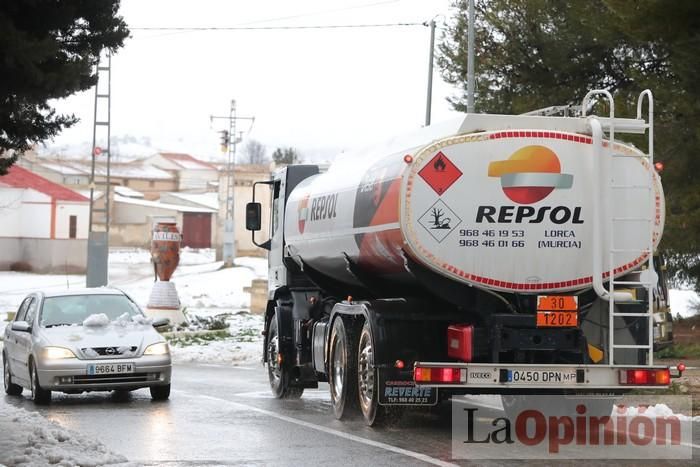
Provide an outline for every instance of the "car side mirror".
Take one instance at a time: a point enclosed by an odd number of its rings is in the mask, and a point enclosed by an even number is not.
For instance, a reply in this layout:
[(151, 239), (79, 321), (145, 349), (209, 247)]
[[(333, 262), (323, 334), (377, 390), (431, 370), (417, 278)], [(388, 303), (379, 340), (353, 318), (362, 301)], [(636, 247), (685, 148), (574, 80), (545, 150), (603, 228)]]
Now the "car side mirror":
[(261, 203), (255, 202), (250, 202), (246, 204), (246, 229), (250, 231), (261, 231)]
[(170, 325), (170, 319), (168, 318), (160, 318), (158, 319), (153, 321), (152, 324), (153, 327), (156, 328), (162, 327)]
[(30, 324), (28, 322), (24, 321), (16, 321), (12, 323), (11, 328), (13, 331), (22, 332), (31, 332), (32, 328)]

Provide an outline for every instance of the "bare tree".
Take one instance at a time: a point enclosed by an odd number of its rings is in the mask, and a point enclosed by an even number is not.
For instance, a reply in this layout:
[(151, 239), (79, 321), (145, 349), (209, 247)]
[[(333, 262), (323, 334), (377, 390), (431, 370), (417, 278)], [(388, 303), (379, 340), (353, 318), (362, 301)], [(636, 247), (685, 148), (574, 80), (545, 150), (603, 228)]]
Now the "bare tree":
[(254, 139), (249, 139), (244, 148), (244, 154), (243, 163), (256, 164), (266, 164), (269, 160), (266, 153), (266, 149), (265, 145)]

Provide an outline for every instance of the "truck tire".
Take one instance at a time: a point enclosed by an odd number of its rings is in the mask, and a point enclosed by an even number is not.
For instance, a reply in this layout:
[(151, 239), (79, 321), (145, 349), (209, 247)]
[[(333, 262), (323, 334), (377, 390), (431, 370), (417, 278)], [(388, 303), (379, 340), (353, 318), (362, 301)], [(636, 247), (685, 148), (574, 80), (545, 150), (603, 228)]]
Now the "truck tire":
[(358, 343), (357, 351), (358, 383), (358, 399), (360, 408), (365, 421), (368, 426), (379, 426), (388, 424), (397, 421), (403, 412), (402, 407), (397, 406), (391, 407), (383, 406), (378, 403), (379, 391), (379, 382), (377, 370), (374, 364), (374, 341), (371, 328), (369, 321), (366, 321), (361, 331)]
[(280, 399), (297, 399), (301, 397), (304, 389), (290, 386), (290, 372), (286, 365), (279, 360), (279, 332), (277, 318), (276, 314), (273, 315), (269, 326), (266, 350), (266, 358), (268, 366), (268, 374), (271, 390), (275, 398)]
[(357, 415), (359, 406), (358, 393), (357, 360), (357, 336), (354, 328), (346, 323), (343, 318), (339, 316), (333, 322), (330, 339), (330, 348), (328, 364), (328, 378), (330, 387), (331, 401), (335, 417), (339, 419), (346, 419)]

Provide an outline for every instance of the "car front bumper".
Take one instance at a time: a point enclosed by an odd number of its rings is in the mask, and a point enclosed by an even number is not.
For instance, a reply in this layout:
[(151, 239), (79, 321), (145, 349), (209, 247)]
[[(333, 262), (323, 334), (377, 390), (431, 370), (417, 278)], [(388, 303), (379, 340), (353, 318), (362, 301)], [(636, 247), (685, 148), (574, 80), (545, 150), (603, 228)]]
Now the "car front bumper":
[[(170, 384), (172, 368), (170, 355), (160, 355), (158, 356), (144, 356), (136, 358), (83, 360), (75, 358), (50, 360), (40, 360), (37, 365), (37, 374), (41, 387), (47, 390), (72, 392), (77, 391), (108, 391), (118, 389), (135, 389)], [(114, 364), (117, 363), (134, 363), (134, 373), (100, 375), (88, 375), (88, 364)]]

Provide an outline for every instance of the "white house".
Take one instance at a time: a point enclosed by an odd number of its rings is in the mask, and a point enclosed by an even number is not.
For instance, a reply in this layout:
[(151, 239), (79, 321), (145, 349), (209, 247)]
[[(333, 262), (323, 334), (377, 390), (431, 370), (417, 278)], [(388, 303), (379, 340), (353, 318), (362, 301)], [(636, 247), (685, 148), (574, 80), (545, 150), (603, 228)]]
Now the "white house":
[(211, 189), (211, 183), (217, 182), (219, 177), (217, 167), (209, 163), (199, 160), (188, 154), (178, 153), (160, 153), (145, 159), (145, 162), (159, 168), (170, 172), (174, 174), (178, 182), (176, 191), (183, 191), (199, 193), (205, 192)]
[(30, 269), (39, 272), (57, 271), (64, 272), (79, 272), (85, 270), (86, 260), (89, 214), (89, 200), (80, 194), (36, 174), (24, 168), (14, 165), (9, 170), (8, 174), (0, 177), (0, 259), (0, 269)]

